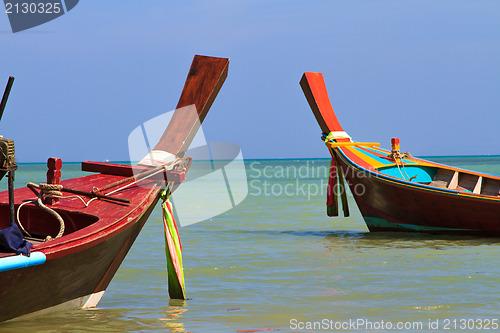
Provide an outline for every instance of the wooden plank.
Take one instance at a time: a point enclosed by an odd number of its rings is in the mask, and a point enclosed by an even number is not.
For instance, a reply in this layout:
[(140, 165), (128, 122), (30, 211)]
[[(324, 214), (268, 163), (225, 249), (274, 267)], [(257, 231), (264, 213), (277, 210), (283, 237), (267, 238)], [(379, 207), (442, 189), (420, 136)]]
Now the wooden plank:
[(469, 191), (473, 192), (477, 184), (479, 176), (478, 175), (461, 172), (459, 178), (458, 185), (463, 188), (464, 188)]
[[(136, 177), (141, 177), (144, 175), (142, 173), (153, 169), (152, 167), (144, 166), (134, 166), (99, 162), (87, 161), (83, 161), (82, 164), (82, 171), (93, 172), (110, 175), (129, 177), (135, 176)], [(185, 180), (185, 171), (180, 171), (168, 170), (168, 171), (156, 174), (150, 177), (149, 179), (156, 180), (160, 180), (171, 181), (179, 184)]]
[(82, 164), (82, 171), (113, 175), (120, 176), (129, 177), (144, 171), (150, 170), (152, 167), (142, 166), (136, 166), (117, 164), (100, 162), (88, 161), (83, 161)]
[(500, 181), (496, 180), (497, 179), (484, 178), (482, 182), (483, 184), (481, 194), (493, 196), (498, 196), (500, 193)]
[[(176, 109), (168, 126), (154, 149), (168, 152), (175, 155), (182, 157), (192, 141), (200, 125), (203, 121), (223, 84), (227, 76), (228, 70), (229, 59), (225, 58), (219, 58), (195, 55)], [(195, 105), (197, 112), (189, 112), (189, 108), (185, 108), (191, 105)]]
[(479, 176), (479, 177), (475, 186), (473, 190), (473, 193), (478, 194), (482, 193), (481, 192), (482, 182), (483, 177)]
[[(432, 186), (443, 187), (448, 187), (448, 185), (453, 177), (454, 171), (449, 169), (439, 168), (438, 168), (433, 180), (430, 185)], [(440, 184), (438, 185), (433, 185), (435, 184)]]
[[(327, 134), (333, 131), (343, 131), (343, 130), (335, 114), (329, 98), (322, 73), (305, 72), (300, 81), (300, 85), (322, 131)], [(347, 141), (349, 140), (339, 139), (339, 141)]]
[(448, 189), (456, 189), (458, 185), (459, 175), (458, 171), (455, 171), (448, 185)]

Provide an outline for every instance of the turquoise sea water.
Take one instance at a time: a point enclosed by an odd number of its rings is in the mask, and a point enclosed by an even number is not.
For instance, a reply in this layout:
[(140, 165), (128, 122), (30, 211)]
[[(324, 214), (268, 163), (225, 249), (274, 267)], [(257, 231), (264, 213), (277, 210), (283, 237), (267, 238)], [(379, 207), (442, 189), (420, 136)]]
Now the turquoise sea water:
[[(97, 309), (59, 313), (28, 320), (0, 323), (0, 332), (236, 332), (240, 330), (271, 329), (282, 332), (379, 332), (396, 331), (403, 332), (452, 331), (475, 332), (495, 331), (495, 321), (500, 326), (500, 297), (498, 293), (500, 282), (500, 239), (439, 236), (405, 233), (369, 233), (351, 197), (349, 197), (352, 217), (348, 218), (330, 218), (326, 216), (325, 196), (329, 160), (265, 160), (245, 161), (249, 191), (244, 201), (231, 210), (202, 222), (180, 228), (188, 301), (170, 301), (168, 296), (163, 231), (160, 207), (154, 211), (101, 301)], [(437, 162), (500, 175), (500, 156), (478, 157), (449, 157), (429, 158)], [(23, 164), (16, 175), (16, 186), (22, 186), (28, 181), (43, 181), (46, 167), (41, 164)], [(82, 175), (78, 164), (64, 164), (63, 179)]]

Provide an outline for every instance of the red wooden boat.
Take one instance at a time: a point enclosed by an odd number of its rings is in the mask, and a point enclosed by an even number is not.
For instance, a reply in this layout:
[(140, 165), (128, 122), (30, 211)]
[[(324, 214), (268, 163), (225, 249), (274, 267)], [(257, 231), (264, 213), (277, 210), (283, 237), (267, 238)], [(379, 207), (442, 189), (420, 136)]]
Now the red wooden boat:
[(407, 153), (401, 153), (399, 149), (399, 139), (393, 137), (391, 150), (379, 149), (379, 143), (355, 142), (342, 128), (332, 108), (323, 78), (322, 73), (304, 73), (300, 84), (323, 133), (323, 137), (332, 157), (327, 203), (329, 216), (337, 216), (339, 208), (337, 201), (340, 196), (344, 207), (344, 215), (348, 215), (347, 199), (343, 186), (343, 178), (346, 180), (363, 217), (370, 231), (401, 231), (488, 236), (500, 237), (500, 176), (466, 170), (413, 157)]
[[(154, 149), (154, 156), (166, 155), (176, 162), (157, 166), (135, 166), (93, 162), (82, 162), (82, 170), (95, 173), (88, 176), (61, 181), (57, 190), (62, 191), (62, 197), (52, 197), (50, 186), (32, 185), (14, 190), (10, 188), (14, 195), (9, 197), (8, 191), (0, 193), (0, 229), (12, 228), (12, 222), (31, 235), (23, 240), (32, 243), (29, 257), (6, 251), (0, 252), (0, 321), (52, 310), (86, 308), (96, 306), (159, 199), (161, 190), (167, 186), (172, 192), (184, 179), (185, 173), (189, 167), (189, 159), (183, 156), (227, 76), (229, 59), (200, 56), (195, 56), (175, 112), (162, 137)], [(49, 159), (48, 183), (57, 183), (60, 176), (60, 159)], [(187, 112), (185, 106), (196, 105), (197, 113)], [(15, 169), (15, 163), (6, 166), (6, 172)], [(47, 210), (37, 202), (37, 197), (46, 204)], [(63, 225), (54, 212), (62, 218)], [(12, 209), (16, 214), (9, 214)]]

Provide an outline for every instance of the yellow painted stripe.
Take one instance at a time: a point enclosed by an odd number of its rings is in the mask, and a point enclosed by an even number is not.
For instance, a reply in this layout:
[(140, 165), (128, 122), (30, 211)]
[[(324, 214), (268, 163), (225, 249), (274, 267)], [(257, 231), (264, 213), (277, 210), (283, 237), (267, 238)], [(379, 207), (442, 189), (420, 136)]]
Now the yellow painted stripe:
[(372, 147), (370, 148), (381, 153), (389, 153), (391, 152), (387, 150), (379, 147)]
[(371, 165), (375, 168), (378, 168), (386, 165), (368, 156), (354, 147), (348, 147), (342, 147), (343, 150), (348, 150), (366, 162)]
[(331, 148), (341, 147), (348, 146), (364, 146), (371, 147), (380, 146), (380, 144), (379, 143), (371, 142), (332, 142), (328, 141), (330, 142), (326, 142), (326, 145)]
[[(442, 166), (438, 164), (431, 161), (428, 161), (413, 157), (415, 158), (411, 159), (413, 160), (403, 159), (405, 165), (406, 165), (426, 166), (431, 167), (442, 167)], [(375, 147), (365, 147), (370, 150), (377, 151), (382, 154), (388, 154), (391, 152), (390, 151)], [(392, 166), (396, 165), (395, 163), (389, 164), (391, 163), (384, 165), (385, 166)]]

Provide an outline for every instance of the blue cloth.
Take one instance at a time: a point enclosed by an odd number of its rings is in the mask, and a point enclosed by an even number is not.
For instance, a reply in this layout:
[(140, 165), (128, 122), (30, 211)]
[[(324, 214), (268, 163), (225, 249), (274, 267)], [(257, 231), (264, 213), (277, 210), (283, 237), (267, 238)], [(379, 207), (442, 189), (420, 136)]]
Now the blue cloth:
[(18, 254), (23, 254), (29, 256), (30, 250), (32, 243), (26, 241), (24, 238), (17, 225), (11, 222), (10, 226), (4, 229), (0, 230), (0, 248), (9, 252), (14, 252)]

